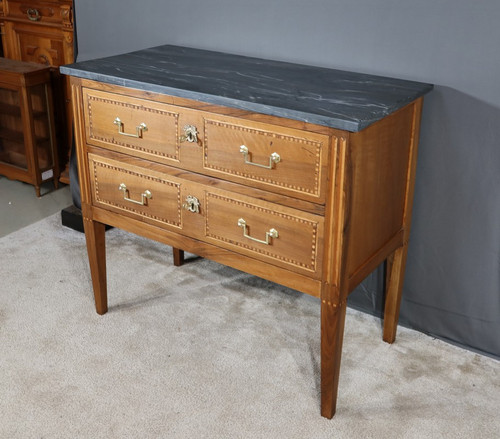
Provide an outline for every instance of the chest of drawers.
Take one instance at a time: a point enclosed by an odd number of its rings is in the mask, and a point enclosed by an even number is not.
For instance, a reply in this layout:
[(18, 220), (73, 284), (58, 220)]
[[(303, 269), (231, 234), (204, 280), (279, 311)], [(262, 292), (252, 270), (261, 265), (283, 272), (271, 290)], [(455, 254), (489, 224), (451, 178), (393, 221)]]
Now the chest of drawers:
[[(335, 412), (347, 295), (379, 264), (387, 260), (387, 287), (383, 338), (392, 343), (395, 338), (409, 234), (422, 96), (433, 87), (421, 84), (182, 48), (165, 46), (129, 54), (62, 67), (63, 73), (71, 75), (83, 216), (97, 312), (103, 315), (107, 310), (107, 300), (104, 233), (106, 223), (211, 259), (317, 297), (321, 312), (321, 414), (330, 419)], [(287, 103), (276, 98), (288, 89)], [(357, 85), (358, 89), (350, 98), (344, 94)], [(326, 91), (322, 97), (317, 95), (318, 86)]]

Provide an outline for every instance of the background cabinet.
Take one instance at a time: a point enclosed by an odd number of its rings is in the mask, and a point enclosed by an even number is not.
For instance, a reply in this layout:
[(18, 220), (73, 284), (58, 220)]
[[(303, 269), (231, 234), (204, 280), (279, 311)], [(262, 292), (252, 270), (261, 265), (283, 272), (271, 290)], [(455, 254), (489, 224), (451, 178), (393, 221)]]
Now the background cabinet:
[[(72, 0), (48, 1), (29, 0), (25, 1), (13, 0), (3, 0), (3, 4), (0, 8), (0, 25), (2, 37), (3, 56), (10, 59), (40, 63), (47, 66), (51, 66), (51, 81), (54, 94), (55, 122), (59, 148), (58, 153), (59, 160), (62, 165), (67, 163), (69, 154), (72, 136), (72, 126), (71, 105), (68, 81), (59, 74), (57, 67), (74, 61), (74, 39), (73, 4)], [(69, 183), (68, 171), (64, 170), (60, 180), (65, 183)]]
[(33, 63), (25, 63), (0, 57), (0, 174), (15, 179), (34, 184), (38, 198), (40, 194), (40, 186), (43, 181), (53, 180), (56, 188), (58, 187), (59, 170), (53, 116), (52, 99), (50, 81), (50, 68)]

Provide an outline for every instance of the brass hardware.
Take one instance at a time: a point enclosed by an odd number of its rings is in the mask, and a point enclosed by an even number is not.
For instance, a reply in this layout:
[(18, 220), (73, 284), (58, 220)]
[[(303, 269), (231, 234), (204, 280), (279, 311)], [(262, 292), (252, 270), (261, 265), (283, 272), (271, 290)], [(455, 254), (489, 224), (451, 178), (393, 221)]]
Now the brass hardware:
[(199, 213), (200, 202), (199, 201), (196, 197), (189, 195), (186, 197), (186, 201), (182, 206), (184, 209), (194, 213)]
[(279, 154), (275, 152), (272, 153), (269, 158), (269, 165), (265, 165), (257, 163), (255, 163), (249, 160), (249, 156), (250, 154), (248, 149), (245, 145), (241, 145), (240, 147), (240, 151), (244, 156), (245, 163), (251, 165), (261, 167), (267, 169), (273, 169), (273, 165), (280, 162), (281, 159)]
[(38, 10), (33, 8), (29, 8), (28, 10), (27, 8), (27, 16), (29, 20), (34, 21), (39, 21), (41, 18), (40, 14)]
[(266, 233), (266, 238), (265, 240), (261, 240), (248, 235), (246, 221), (242, 218), (241, 217), (238, 221), (238, 226), (243, 228), (243, 233), (244, 237), (245, 237), (256, 242), (268, 245), (272, 244), (271, 243), (271, 239), (269, 238), (278, 238), (279, 234), (277, 230), (273, 228), (272, 228), (267, 232)]
[(116, 117), (113, 123), (117, 125), (118, 127), (118, 133), (125, 136), (137, 138), (142, 138), (144, 130), (145, 131), (147, 131), (147, 127), (145, 123), (142, 123), (138, 126), (136, 126), (136, 132), (135, 134), (125, 133), (123, 130), (123, 123), (120, 119), (119, 117)]
[(50, 62), (48, 57), (44, 54), (39, 54), (38, 57), (38, 62), (47, 66), (50, 65)]
[(193, 143), (197, 143), (198, 141), (198, 132), (196, 127), (192, 125), (187, 125), (183, 128), (185, 134), (180, 137), (180, 143), (187, 141), (188, 142)]
[(146, 204), (147, 206), (147, 199), (151, 199), (152, 197), (152, 193), (148, 190), (144, 191), (141, 195), (141, 201), (134, 200), (130, 198), (129, 197), (129, 192), (125, 184), (121, 182), (118, 189), (122, 191), (123, 191), (124, 200), (137, 204), (145, 206)]

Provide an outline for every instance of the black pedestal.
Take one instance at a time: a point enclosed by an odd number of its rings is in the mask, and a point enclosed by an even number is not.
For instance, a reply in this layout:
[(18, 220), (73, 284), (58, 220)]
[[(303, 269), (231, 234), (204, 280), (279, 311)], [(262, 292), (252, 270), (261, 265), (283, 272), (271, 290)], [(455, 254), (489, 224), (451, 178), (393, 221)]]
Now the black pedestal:
[(62, 225), (83, 233), (84, 232), (83, 223), (83, 219), (82, 214), (80, 209), (73, 205), (70, 206), (62, 210), (61, 211), (61, 219)]
[[(79, 208), (73, 205), (71, 205), (61, 211), (61, 221), (62, 225), (70, 228), (79, 232), (84, 233), (83, 223), (83, 219), (81, 211)], [(112, 226), (106, 225), (106, 230), (112, 228)]]

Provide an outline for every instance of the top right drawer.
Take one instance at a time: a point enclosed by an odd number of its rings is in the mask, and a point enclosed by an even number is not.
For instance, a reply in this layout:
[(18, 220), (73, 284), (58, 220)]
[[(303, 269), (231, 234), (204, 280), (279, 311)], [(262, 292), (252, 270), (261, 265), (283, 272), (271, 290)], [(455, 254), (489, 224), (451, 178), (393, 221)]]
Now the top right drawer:
[(321, 134), (225, 116), (214, 115), (204, 118), (204, 143), (203, 166), (206, 173), (240, 183), (319, 203), (324, 202), (325, 196), (324, 191), (326, 179), (329, 154), (329, 137)]

